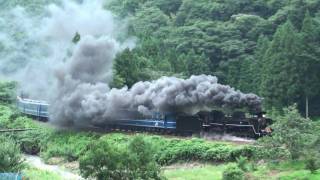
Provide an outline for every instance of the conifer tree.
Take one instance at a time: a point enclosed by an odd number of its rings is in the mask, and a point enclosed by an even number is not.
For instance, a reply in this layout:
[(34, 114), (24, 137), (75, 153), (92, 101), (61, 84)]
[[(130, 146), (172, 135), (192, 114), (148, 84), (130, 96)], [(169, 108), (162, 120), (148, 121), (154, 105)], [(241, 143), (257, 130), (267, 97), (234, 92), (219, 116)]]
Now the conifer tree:
[[(307, 11), (303, 22), (300, 34), (300, 49), (301, 53), (299, 55), (299, 62), (298, 70), (301, 75), (300, 81), (301, 95), (302, 96), (300, 102), (303, 102), (303, 98), (305, 101), (305, 113), (308, 117), (308, 111), (309, 99), (319, 94), (320, 82), (320, 75), (319, 71), (320, 67), (320, 51), (319, 44), (320, 46), (319, 39), (320, 41), (319, 34), (317, 30), (317, 24), (310, 15), (309, 11)], [(300, 107), (304, 107), (304, 103), (301, 103)]]
[(257, 46), (254, 55), (254, 59), (253, 59), (251, 64), (250, 65), (250, 73), (252, 78), (249, 80), (251, 80), (252, 92), (254, 92), (260, 95), (261, 89), (262, 77), (265, 72), (264, 68), (263, 67), (264, 63), (265, 55), (270, 43), (267, 37), (263, 36), (260, 36), (257, 42)]
[(284, 106), (291, 104), (296, 101), (299, 94), (299, 84), (298, 80), (300, 75), (297, 70), (298, 65), (297, 62), (299, 50), (298, 41), (298, 36), (296, 31), (290, 21), (287, 21), (286, 23), (278, 28), (270, 45), (266, 53), (264, 60), (264, 64), (263, 68), (265, 71), (262, 78), (262, 89), (261, 93), (265, 100), (265, 104), (267, 108), (275, 107), (279, 109)]

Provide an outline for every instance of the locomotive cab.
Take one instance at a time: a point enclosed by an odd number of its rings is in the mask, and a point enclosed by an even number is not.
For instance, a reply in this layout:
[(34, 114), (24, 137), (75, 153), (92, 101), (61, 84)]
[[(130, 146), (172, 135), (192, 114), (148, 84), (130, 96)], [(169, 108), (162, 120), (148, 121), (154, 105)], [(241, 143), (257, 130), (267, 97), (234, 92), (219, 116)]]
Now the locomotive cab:
[(272, 119), (266, 117), (266, 112), (261, 112), (256, 114), (257, 118), (255, 119), (257, 119), (258, 127), (259, 131), (263, 134), (261, 135), (267, 135), (271, 134), (272, 130), (269, 126), (273, 123)]
[(213, 132), (220, 132), (229, 133), (240, 136), (258, 137), (269, 134), (271, 133), (271, 129), (267, 127), (272, 123), (271, 119), (265, 118), (264, 116), (264, 112), (258, 114), (254, 116), (248, 117), (245, 112), (238, 111), (227, 114), (220, 111), (213, 111), (209, 112), (198, 112), (201, 121), (203, 130)]

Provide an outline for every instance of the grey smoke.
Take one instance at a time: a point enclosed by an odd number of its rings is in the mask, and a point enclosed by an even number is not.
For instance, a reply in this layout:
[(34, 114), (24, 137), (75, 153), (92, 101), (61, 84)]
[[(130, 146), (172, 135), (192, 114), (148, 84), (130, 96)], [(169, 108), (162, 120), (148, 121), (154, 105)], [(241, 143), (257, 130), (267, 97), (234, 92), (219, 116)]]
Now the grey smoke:
[(119, 44), (115, 41), (111, 39), (105, 38), (96, 39), (89, 36), (79, 42), (72, 56), (56, 74), (57, 80), (56, 95), (53, 99), (50, 106), (52, 122), (64, 126), (85, 126), (104, 123), (121, 118), (126, 111), (139, 112), (143, 114), (148, 114), (155, 111), (193, 114), (202, 110), (221, 109), (219, 108), (230, 109), (246, 108), (249, 110), (259, 110), (261, 102), (260, 98), (253, 94), (245, 94), (226, 85), (219, 84), (217, 78), (213, 76), (207, 75), (192, 76), (188, 79), (182, 79), (174, 77), (163, 77), (157, 80), (152, 81), (138, 82), (129, 89), (126, 87), (119, 89), (114, 88), (110, 89), (108, 84), (111, 80), (112, 72), (112, 63), (115, 56), (121, 49)]
[[(85, 0), (81, 1), (63, 0), (57, 0), (60, 2), (49, 4), (43, 7), (43, 11), (36, 13), (31, 12), (23, 7), (17, 6), (13, 8), (1, 9), (0, 14), (0, 79), (13, 80), (19, 82), (20, 87), (19, 91), (29, 95), (29, 97), (34, 99), (49, 100), (54, 93), (55, 79), (54, 75), (56, 69), (61, 67), (74, 50), (75, 45), (71, 42), (77, 31), (83, 37), (88, 36), (92, 36), (96, 38), (107, 36), (111, 39), (122, 39), (120, 44), (121, 48), (134, 48), (136, 39), (126, 36), (126, 20), (121, 20), (116, 17), (109, 11), (104, 8), (105, 0)], [(37, 2), (28, 2), (28, 4), (34, 3), (35, 7)]]

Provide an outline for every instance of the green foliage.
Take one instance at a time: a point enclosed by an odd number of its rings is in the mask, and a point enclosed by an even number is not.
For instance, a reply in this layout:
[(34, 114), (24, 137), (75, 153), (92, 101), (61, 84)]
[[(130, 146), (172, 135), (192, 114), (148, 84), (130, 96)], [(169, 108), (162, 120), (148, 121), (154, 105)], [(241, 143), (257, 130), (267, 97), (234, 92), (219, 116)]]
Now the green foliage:
[(145, 141), (141, 136), (137, 136), (131, 140), (127, 148), (111, 144), (108, 140), (104, 139), (93, 143), (87, 148), (89, 148), (84, 155), (80, 160), (80, 170), (84, 177), (94, 177), (98, 179), (158, 179), (162, 178), (159, 175), (160, 170), (153, 158), (152, 152), (152, 148), (150, 148), (150, 144)]
[(155, 151), (151, 143), (147, 142), (142, 136), (135, 136), (129, 143), (128, 147), (131, 158), (131, 171), (133, 171), (135, 180), (136, 179), (160, 179), (160, 168), (156, 163), (155, 159), (154, 158), (154, 151)]
[(313, 157), (314, 158), (308, 158), (306, 161), (306, 169), (310, 170), (311, 173), (316, 173), (316, 172), (319, 167), (317, 164), (317, 160)]
[(82, 156), (87, 147), (91, 142), (92, 141), (96, 141), (99, 136), (96, 135), (91, 133), (87, 133), (83, 132), (84, 133), (69, 131), (70, 132), (64, 131), (53, 131), (52, 133), (45, 135), (47, 136), (42, 136), (41, 147), (41, 153), (40, 155), (46, 160), (50, 159), (52, 157), (63, 157), (68, 161), (72, 161), (76, 160), (81, 156)]
[(318, 139), (319, 139), (319, 135), (314, 131), (316, 126), (310, 119), (302, 118), (297, 109), (296, 106), (291, 106), (283, 109), (284, 113), (282, 116), (277, 117), (277, 121), (272, 125), (273, 133), (271, 137), (265, 137), (259, 140), (262, 145), (267, 149), (272, 150), (279, 148), (283, 148), (289, 150), (290, 154), (294, 159), (298, 158), (302, 156), (303, 158), (306, 147), (310, 152), (313, 148), (317, 148), (315, 145)]
[(0, 165), (0, 172), (20, 172), (23, 168), (24, 166), (22, 157), (18, 146), (10, 139), (6, 137), (0, 136), (0, 145), (1, 143), (0, 152), (0, 160), (1, 158)]
[(229, 164), (223, 172), (223, 178), (221, 179), (226, 180), (244, 180), (244, 173), (237, 165), (233, 164)]
[(171, 164), (175, 162), (182, 161), (204, 161), (219, 162), (223, 162), (233, 160), (232, 157), (233, 151), (237, 151), (235, 150), (238, 149), (230, 145), (219, 143), (205, 143), (201, 140), (193, 139), (195, 140), (174, 140), (162, 142), (159, 151), (155, 155), (157, 160), (159, 164), (164, 165)]
[(40, 170), (35, 168), (27, 167), (27, 168), (23, 170), (23, 177), (27, 179), (34, 180), (54, 180), (63, 180), (63, 178), (57, 173), (51, 172), (53, 171)]
[(126, 49), (120, 54), (116, 57), (114, 65), (114, 70), (116, 71), (116, 75), (113, 81), (114, 86), (117, 87), (121, 87), (124, 85), (126, 85), (130, 87), (136, 82), (139, 80), (145, 80), (149, 79), (149, 75), (144, 71), (142, 70), (148, 67), (148, 63), (145, 59), (135, 56), (133, 51)]
[(264, 145), (261, 147), (256, 147), (254, 152), (253, 159), (257, 161), (262, 159), (271, 160), (275, 162), (288, 160), (292, 158), (292, 156), (290, 152), (287, 148), (283, 147), (279, 147), (271, 145), (272, 144), (267, 145), (267, 144), (269, 140), (260, 140), (262, 141)]
[(287, 22), (287, 23), (278, 28), (270, 45), (266, 53), (265, 58), (265, 64), (264, 65), (265, 73), (262, 78), (262, 90), (261, 94), (266, 97), (265, 104), (270, 108), (274, 106), (278, 108), (294, 103), (297, 97), (298, 91), (298, 81), (300, 74), (296, 71), (297, 65), (297, 57), (299, 52), (298, 39), (297, 33), (290, 21)]
[(3, 103), (12, 103), (15, 99), (15, 94), (16, 86), (17, 86), (16, 82), (0, 82), (0, 102)]
[(242, 156), (241, 155), (238, 159), (237, 157), (237, 166), (243, 171), (248, 171), (249, 170), (248, 167), (248, 162), (247, 158), (246, 158)]
[(195, 75), (208, 74), (209, 74), (209, 69), (207, 65), (209, 61), (208, 58), (207, 60), (204, 54), (200, 55), (202, 56), (197, 56), (194, 51), (195, 50), (191, 50), (187, 55), (185, 61), (186, 61), (186, 65), (187, 73), (186, 71), (187, 76)]
[(318, 169), (320, 169), (320, 160), (319, 162), (320, 153), (316, 151), (311, 151), (313, 150), (306, 152), (307, 154), (306, 153), (305, 163), (305, 167), (308, 171), (309, 169), (311, 173), (315, 174)]
[(225, 165), (221, 164), (217, 165), (216, 163), (215, 165), (209, 164), (201, 164), (200, 166), (184, 167), (180, 167), (174, 168), (166, 169), (164, 172), (164, 176), (169, 179), (180, 179), (201, 180), (212, 180), (214, 176), (214, 179), (222, 179), (222, 173), (224, 169)]

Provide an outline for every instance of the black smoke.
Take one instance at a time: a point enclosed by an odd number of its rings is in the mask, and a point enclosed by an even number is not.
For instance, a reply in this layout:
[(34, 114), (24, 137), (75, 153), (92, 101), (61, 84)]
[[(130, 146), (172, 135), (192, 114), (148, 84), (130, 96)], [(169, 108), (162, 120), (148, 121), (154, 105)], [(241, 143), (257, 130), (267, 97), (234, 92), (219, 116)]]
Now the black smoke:
[(245, 108), (251, 111), (256, 111), (260, 109), (261, 99), (257, 95), (251, 94), (245, 94), (226, 85), (219, 84), (217, 78), (213, 76), (207, 75), (192, 76), (187, 79), (182, 79), (174, 77), (163, 77), (157, 80), (152, 81), (138, 82), (129, 89), (126, 87), (119, 89), (114, 88), (110, 89), (108, 85), (111, 81), (112, 73), (112, 63), (115, 56), (121, 49), (118, 43), (112, 39), (108, 38), (95, 38), (90, 36), (86, 36), (80, 41), (72, 55), (56, 73), (57, 85), (56, 83), (55, 94), (52, 99), (50, 108), (52, 122), (64, 126), (84, 126), (105, 123), (111, 120), (115, 120), (123, 115), (124, 110), (133, 111), (137, 111), (143, 114), (149, 114), (153, 111), (182, 113), (193, 114), (201, 110), (224, 109), (241, 109)]

